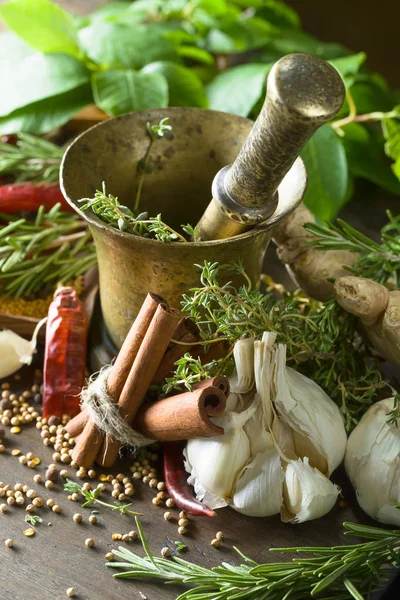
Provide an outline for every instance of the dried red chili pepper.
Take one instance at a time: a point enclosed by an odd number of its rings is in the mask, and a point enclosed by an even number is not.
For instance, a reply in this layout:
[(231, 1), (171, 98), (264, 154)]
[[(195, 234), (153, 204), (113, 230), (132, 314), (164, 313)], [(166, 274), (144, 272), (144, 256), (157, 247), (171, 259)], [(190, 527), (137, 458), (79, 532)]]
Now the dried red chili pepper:
[(57, 290), (48, 311), (44, 366), (43, 397), (43, 416), (46, 417), (54, 415), (59, 416), (63, 414), (75, 415), (80, 411), (79, 400), (79, 394), (84, 384), (86, 364), (87, 320), (85, 309), (83, 304), (79, 299), (75, 290), (70, 287), (62, 287)]
[(62, 193), (58, 184), (24, 182), (26, 183), (13, 183), (0, 186), (0, 213), (11, 213), (32, 211), (36, 212), (42, 204), (48, 212), (55, 204), (60, 203), (62, 210), (72, 212), (72, 208), (66, 201)]
[(163, 442), (164, 460), (164, 479), (168, 493), (178, 507), (192, 515), (201, 516), (215, 517), (216, 513), (211, 508), (193, 498), (193, 491), (191, 487), (187, 482), (188, 475), (185, 470), (183, 459), (183, 450), (185, 446), (185, 442)]

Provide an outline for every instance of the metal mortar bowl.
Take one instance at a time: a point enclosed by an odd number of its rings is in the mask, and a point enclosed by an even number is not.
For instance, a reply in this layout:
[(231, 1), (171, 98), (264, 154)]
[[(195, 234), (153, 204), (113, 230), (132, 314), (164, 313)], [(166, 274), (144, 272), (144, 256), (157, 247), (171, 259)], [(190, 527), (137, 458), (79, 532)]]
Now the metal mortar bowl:
[(300, 159), (296, 161), (279, 188), (279, 202), (277, 210), (268, 222), (243, 234), (227, 239), (205, 242), (189, 243), (177, 242), (167, 243), (122, 232), (105, 223), (90, 210), (82, 212), (78, 200), (85, 197), (92, 197), (105, 181), (108, 192), (116, 196), (122, 204), (132, 208), (138, 180), (137, 165), (144, 156), (149, 144), (146, 128), (147, 123), (156, 124), (167, 116), (173, 131), (154, 142), (149, 163), (152, 171), (145, 176), (140, 205), (140, 210), (155, 216), (161, 212), (163, 221), (175, 229), (186, 223), (196, 224), (211, 199), (211, 185), (215, 175), (222, 167), (233, 162), (254, 124), (250, 120), (225, 113), (197, 108), (168, 108), (131, 113), (102, 122), (81, 134), (67, 149), (61, 167), (61, 188), (66, 199), (88, 224), (93, 235), (97, 251), (100, 277), (100, 300), (105, 323), (112, 340), (118, 348), (122, 345), (133, 319), (138, 312), (148, 291), (162, 295), (171, 305), (179, 308), (182, 294), (199, 284), (199, 270), (195, 265), (207, 261), (225, 264), (242, 259), (249, 278), (258, 285), (264, 254), (270, 238), (272, 226), (299, 203), (304, 189), (304, 166)]

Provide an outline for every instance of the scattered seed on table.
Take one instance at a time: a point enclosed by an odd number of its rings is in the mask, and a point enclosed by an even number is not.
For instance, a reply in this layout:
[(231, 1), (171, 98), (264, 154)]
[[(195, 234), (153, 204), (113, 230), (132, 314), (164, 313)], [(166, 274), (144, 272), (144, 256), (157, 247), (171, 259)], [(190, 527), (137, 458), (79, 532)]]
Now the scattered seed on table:
[(220, 544), (220, 540), (216, 538), (214, 538), (210, 543), (210, 545), (214, 547), (215, 548), (219, 548)]
[(10, 433), (15, 434), (20, 434), (21, 430), (19, 426), (13, 426), (12, 428), (11, 426)]
[(118, 541), (122, 540), (122, 534), (118, 533), (113, 533), (112, 536), (111, 535), (113, 541)]
[(27, 498), (32, 499), (34, 499), (37, 495), (35, 490), (31, 489), (29, 489), (26, 493)]
[(40, 508), (42, 507), (44, 502), (42, 498), (38, 497), (37, 497), (33, 499), (32, 503), (35, 507)]
[(7, 504), (3, 503), (1, 504), (0, 505), (0, 512), (4, 513), (7, 512), (8, 509)]
[(93, 538), (87, 538), (85, 541), (85, 545), (88, 547), (93, 547), (95, 546), (95, 542)]
[(114, 554), (111, 552), (109, 552), (105, 555), (105, 559), (109, 561), (113, 561), (114, 558)]
[(52, 507), (52, 511), (56, 513), (60, 513), (61, 511), (61, 507), (57, 504), (56, 504)]
[(45, 485), (46, 489), (51, 489), (55, 486), (54, 485), (53, 481), (49, 480), (46, 480)]
[(160, 492), (161, 491), (165, 490), (166, 486), (165, 482), (161, 481), (157, 484), (157, 488)]
[(130, 538), (129, 534), (124, 534), (122, 537), (122, 541), (125, 542), (130, 542), (131, 540), (131, 536)]
[(179, 527), (178, 528), (178, 533), (181, 535), (185, 535), (183, 534), (187, 533), (187, 529), (185, 527), (181, 526)]
[(178, 522), (178, 525), (181, 527), (187, 527), (187, 526), (189, 523), (188, 519), (184, 518), (180, 518)]
[(224, 537), (224, 535), (222, 531), (218, 531), (216, 534), (216, 539), (221, 541)]
[(168, 511), (164, 513), (164, 516), (163, 514), (165, 520), (167, 521), (171, 520), (173, 516), (171, 512), (169, 511)]
[(43, 482), (43, 478), (42, 475), (38, 474), (36, 474), (35, 476), (34, 474), (33, 481), (36, 483), (41, 483)]
[(139, 536), (137, 531), (133, 530), (131, 531), (130, 531), (128, 535), (129, 535), (132, 540), (134, 540), (138, 538)]
[(71, 587), (66, 590), (66, 595), (69, 597), (74, 597), (76, 595), (76, 591), (75, 588)]
[(26, 507), (25, 511), (28, 512), (34, 512), (35, 510), (35, 506), (32, 504), (28, 504)]
[(9, 548), (13, 547), (14, 543), (14, 542), (11, 538), (5, 540), (5, 546)]
[(98, 519), (97, 519), (96, 515), (90, 515), (88, 519), (89, 523), (93, 524), (97, 524), (98, 523)]
[(13, 449), (11, 453), (14, 456), (19, 456), (21, 454), (21, 450), (17, 449)]
[(50, 465), (46, 471), (46, 479), (51, 481), (52, 482), (58, 481), (57, 480), (59, 475), (59, 471), (55, 465)]
[(83, 519), (82, 515), (79, 513), (77, 513), (73, 515), (73, 521), (77, 523), (81, 523)]
[(166, 547), (163, 547), (161, 551), (161, 555), (163, 558), (167, 558), (171, 556), (171, 552), (170, 548)]
[(68, 470), (64, 469), (60, 471), (60, 476), (65, 479), (68, 478), (69, 474)]
[(173, 499), (172, 498), (168, 498), (166, 501), (166, 506), (169, 508), (173, 508), (175, 505), (175, 503)]
[(154, 497), (152, 500), (152, 504), (157, 506), (161, 504), (161, 499), (157, 497)]
[(51, 498), (46, 501), (46, 505), (50, 508), (52, 508), (55, 504), (55, 500)]
[(34, 536), (35, 534), (35, 530), (33, 528), (29, 528), (27, 529), (23, 532), (25, 536), (30, 537)]

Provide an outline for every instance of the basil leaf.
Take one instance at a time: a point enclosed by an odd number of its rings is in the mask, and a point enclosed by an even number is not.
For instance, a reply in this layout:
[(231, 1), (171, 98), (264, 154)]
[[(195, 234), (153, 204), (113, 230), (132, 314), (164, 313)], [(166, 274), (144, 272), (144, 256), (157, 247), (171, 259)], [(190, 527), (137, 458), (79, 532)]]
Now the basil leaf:
[(113, 20), (118, 19), (126, 13), (127, 13), (131, 5), (130, 1), (125, 1), (121, 0), (121, 1), (108, 2), (102, 6), (96, 9), (90, 16), (90, 21), (93, 22), (98, 20), (105, 21), (105, 20), (109, 21)]
[(36, 52), (26, 56), (12, 72), (8, 74), (7, 85), (7, 93), (0, 94), (0, 116), (5, 116), (21, 107), (46, 98), (60, 94), (80, 86), (89, 80), (89, 73), (84, 65), (71, 55), (65, 54), (42, 54)]
[(86, 84), (62, 94), (41, 100), (19, 109), (4, 117), (0, 118), (0, 134), (7, 134), (11, 132), (21, 131), (39, 134), (43, 134), (66, 123), (80, 110), (89, 104), (93, 101), (90, 85)]
[(322, 220), (331, 220), (335, 217), (346, 200), (346, 194), (348, 183), (348, 168), (345, 150), (339, 138), (329, 125), (323, 125), (312, 137), (306, 145), (301, 154), (307, 170), (308, 184), (304, 198), (304, 202), (314, 215)]
[(400, 194), (400, 185), (389, 165), (382, 148), (382, 137), (375, 132), (372, 128), (367, 128), (357, 123), (352, 123), (343, 128), (344, 135), (342, 141), (346, 151), (350, 171), (354, 176), (364, 178), (389, 191), (395, 194)]
[(334, 66), (341, 76), (347, 88), (352, 86), (355, 82), (355, 78), (361, 66), (366, 60), (366, 55), (363, 51), (359, 53), (344, 57), (339, 58), (329, 61), (332, 66)]
[(218, 28), (215, 28), (210, 31), (205, 40), (205, 47), (209, 52), (216, 53), (234, 53), (247, 51), (253, 49), (260, 48), (274, 39), (278, 33), (277, 29), (262, 19), (255, 17), (239, 20), (236, 16), (221, 22)]
[(273, 42), (272, 47), (282, 55), (295, 52), (304, 52), (318, 56), (327, 60), (331, 60), (351, 54), (347, 49), (339, 44), (333, 43), (326, 43), (322, 42), (313, 36), (302, 31), (294, 29), (286, 30), (281, 30), (280, 34)]
[(0, 6), (0, 16), (7, 26), (32, 47), (44, 53), (55, 52), (63, 52), (76, 56), (80, 54), (78, 43), (77, 29), (72, 16), (50, 0), (12, 0)]
[(13, 73), (21, 64), (21, 63), (26, 57), (35, 53), (35, 51), (16, 35), (9, 31), (0, 33), (0, 72), (2, 80), (8, 79), (9, 75)]
[(123, 114), (132, 111), (154, 108), (160, 108), (168, 106), (168, 85), (165, 77), (158, 73), (143, 73), (132, 70), (111, 70), (94, 74), (92, 78), (93, 95), (97, 106), (111, 116)]
[(206, 89), (210, 107), (215, 110), (219, 110), (232, 113), (241, 116), (247, 116), (262, 94), (265, 84), (267, 74), (273, 65), (260, 64), (254, 63), (252, 64), (242, 65), (228, 70), (218, 75), (208, 84)]
[[(397, 178), (400, 180), (400, 121), (396, 119), (388, 118), (383, 120), (382, 125), (384, 136), (386, 141), (385, 150), (386, 155), (394, 160), (394, 164), (392, 165), (392, 169)], [(397, 109), (400, 118), (400, 107), (395, 107), (394, 111)]]
[(156, 25), (131, 25), (124, 23), (96, 21), (79, 32), (81, 44), (90, 59), (104, 68), (116, 69), (125, 68), (131, 68), (138, 69), (151, 62), (163, 59), (179, 60), (172, 43), (163, 36), (163, 30)]
[(214, 65), (215, 61), (214, 57), (210, 53), (203, 49), (195, 46), (183, 45), (177, 47), (177, 53), (183, 58), (189, 59), (203, 64), (210, 65)]
[(208, 107), (208, 103), (204, 88), (199, 78), (192, 71), (187, 68), (168, 61), (158, 61), (147, 65), (142, 71), (144, 73), (158, 73), (163, 75), (166, 79), (168, 83), (169, 93), (169, 106), (188, 106), (206, 108)]
[[(245, 3), (241, 2), (239, 3), (243, 6), (256, 6), (256, 12), (256, 16), (261, 17), (273, 25), (282, 28), (299, 28), (301, 24), (300, 19), (296, 12), (290, 7), (285, 4), (285, 3), (278, 0), (262, 0), (256, 4), (253, 0), (248, 0), (250, 1)], [(259, 4), (261, 8), (257, 8), (257, 4)]]

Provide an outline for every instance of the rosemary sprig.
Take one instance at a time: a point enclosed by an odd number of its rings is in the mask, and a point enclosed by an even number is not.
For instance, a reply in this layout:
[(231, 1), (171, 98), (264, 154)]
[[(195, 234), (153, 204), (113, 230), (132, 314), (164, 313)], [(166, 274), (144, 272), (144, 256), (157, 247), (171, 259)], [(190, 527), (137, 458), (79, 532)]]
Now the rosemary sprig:
[[(96, 191), (94, 198), (85, 198), (78, 201), (84, 203), (80, 209), (84, 211), (90, 209), (104, 221), (121, 231), (144, 237), (153, 238), (163, 242), (185, 242), (189, 241), (185, 237), (162, 221), (160, 213), (155, 217), (148, 217), (147, 211), (135, 215), (130, 209), (119, 202), (118, 198), (106, 192), (105, 182), (103, 182), (101, 191)], [(189, 224), (181, 227), (187, 232), (194, 230)]]
[(30, 181), (37, 181), (56, 182), (59, 178), (59, 169), (64, 150), (60, 147), (42, 138), (26, 133), (20, 133), (17, 137), (17, 142), (15, 146), (11, 144), (0, 142), (0, 175), (13, 175), (17, 182)]
[(64, 490), (73, 493), (79, 493), (85, 498), (85, 502), (82, 505), (83, 508), (89, 507), (96, 503), (110, 508), (114, 511), (117, 511), (121, 514), (140, 515), (142, 514), (128, 509), (133, 503), (124, 503), (116, 501), (112, 504), (103, 501), (99, 499), (102, 489), (101, 485), (93, 490), (83, 490), (81, 486), (77, 482), (67, 479), (64, 485)]
[[(264, 331), (276, 331), (278, 335), (277, 341), (286, 345), (289, 365), (316, 381), (341, 408), (348, 431), (353, 428), (370, 405), (375, 401), (378, 391), (385, 389), (388, 395), (399, 397), (388, 381), (384, 380), (379, 372), (377, 359), (372, 356), (357, 332), (357, 319), (346, 312), (333, 300), (323, 304), (303, 296), (301, 292), (290, 293), (284, 292), (278, 299), (273, 292), (263, 293), (252, 287), (241, 262), (229, 268), (244, 276), (245, 285), (236, 289), (229, 282), (223, 285), (218, 282), (223, 268), (217, 263), (205, 263), (200, 268), (200, 286), (191, 290), (191, 294), (184, 295), (183, 310), (194, 319), (199, 329), (203, 345), (208, 346), (213, 343), (225, 341), (229, 346), (228, 357), (203, 365), (200, 360), (187, 354), (179, 361), (173, 377), (167, 379), (163, 390), (168, 393), (172, 389), (185, 387), (189, 389), (199, 380), (222, 373), (227, 374), (231, 363), (229, 361), (235, 342), (242, 337), (261, 337)], [(391, 417), (396, 424), (400, 411)]]
[(42, 522), (42, 518), (37, 515), (35, 515), (27, 514), (25, 517), (25, 522), (33, 526), (37, 525), (37, 524)]
[(345, 268), (351, 272), (384, 284), (390, 281), (399, 288), (400, 276), (400, 215), (394, 217), (391, 212), (387, 210), (388, 222), (381, 230), (381, 240), (379, 244), (338, 218), (337, 225), (328, 224), (324, 226), (314, 223), (305, 224), (305, 228), (317, 238), (308, 244), (321, 251), (341, 249), (356, 253), (360, 255), (354, 265)]
[(223, 562), (220, 566), (210, 569), (204, 568), (178, 557), (167, 559), (154, 557), (151, 553), (139, 521), (136, 517), (137, 525), (146, 557), (143, 558), (122, 547), (112, 552), (122, 561), (106, 563), (108, 567), (125, 570), (114, 575), (115, 578), (144, 578), (164, 581), (164, 583), (187, 584), (191, 588), (181, 594), (176, 600), (231, 600), (235, 598), (243, 600), (302, 600), (329, 589), (329, 600), (344, 600), (348, 599), (363, 600), (376, 588), (381, 586), (388, 578), (390, 566), (400, 566), (400, 530), (388, 530), (351, 523), (344, 523), (345, 535), (355, 535), (369, 541), (350, 545), (327, 547), (275, 548), (274, 552), (311, 554), (312, 557), (293, 558), (291, 562), (258, 564), (235, 548), (244, 563), (237, 566)]
[(96, 264), (97, 260), (93, 241), (85, 223), (76, 215), (61, 212), (59, 203), (46, 213), (43, 206), (40, 207), (34, 221), (20, 218), (15, 215), (0, 215), (0, 220), (8, 223), (0, 227), (0, 281), (1, 293), (17, 297), (53, 288), (58, 282), (67, 283), (72, 281)]

